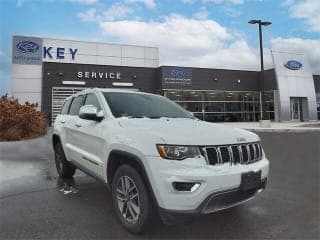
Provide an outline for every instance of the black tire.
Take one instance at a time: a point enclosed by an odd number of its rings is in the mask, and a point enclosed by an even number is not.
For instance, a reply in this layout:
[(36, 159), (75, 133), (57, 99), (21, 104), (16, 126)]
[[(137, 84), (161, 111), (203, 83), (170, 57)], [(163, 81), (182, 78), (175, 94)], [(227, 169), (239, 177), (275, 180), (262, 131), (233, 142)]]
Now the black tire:
[(76, 169), (72, 164), (68, 162), (65, 156), (62, 145), (61, 144), (59, 140), (55, 145), (54, 149), (55, 153), (55, 162), (56, 168), (58, 173), (61, 178), (72, 178), (76, 170)]
[[(114, 176), (112, 183), (112, 197), (115, 211), (121, 223), (129, 232), (137, 234), (145, 231), (154, 218), (153, 205), (150, 197), (148, 193), (146, 185), (142, 177), (137, 170), (129, 165), (121, 165), (117, 170)], [(133, 190), (130, 193), (128, 190), (127, 196), (125, 201), (120, 201), (117, 197), (125, 196), (119, 191), (119, 186), (121, 186), (122, 180), (126, 180), (130, 182), (131, 180), (134, 184), (129, 185), (129, 189), (133, 189), (134, 185), (138, 191)], [(139, 213), (137, 219), (126, 219), (130, 217), (131, 213), (135, 213), (134, 209), (137, 209), (137, 203), (139, 203), (140, 212)], [(127, 218), (122, 214), (125, 213), (125, 208), (128, 211)], [(121, 205), (118, 201), (123, 202), (122, 213), (121, 210)], [(135, 196), (137, 192), (139, 196), (133, 199), (131, 197)], [(135, 204), (135, 208), (133, 208), (134, 205), (129, 204)]]

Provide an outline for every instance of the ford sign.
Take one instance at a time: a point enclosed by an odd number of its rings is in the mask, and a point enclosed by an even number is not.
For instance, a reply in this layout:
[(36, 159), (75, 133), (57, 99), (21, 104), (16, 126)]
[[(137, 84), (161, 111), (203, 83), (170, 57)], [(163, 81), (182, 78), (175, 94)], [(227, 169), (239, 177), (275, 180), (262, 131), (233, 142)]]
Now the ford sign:
[(180, 78), (185, 76), (185, 72), (183, 70), (177, 69), (176, 68), (171, 71), (171, 76), (176, 77), (180, 77)]
[(285, 67), (291, 70), (298, 70), (302, 67), (302, 63), (299, 62), (295, 60), (291, 60), (287, 61), (284, 65)]
[(23, 41), (21, 42), (20, 42), (16, 45), (18, 50), (23, 53), (34, 53), (38, 51), (39, 49), (39, 45), (37, 43), (30, 41)]

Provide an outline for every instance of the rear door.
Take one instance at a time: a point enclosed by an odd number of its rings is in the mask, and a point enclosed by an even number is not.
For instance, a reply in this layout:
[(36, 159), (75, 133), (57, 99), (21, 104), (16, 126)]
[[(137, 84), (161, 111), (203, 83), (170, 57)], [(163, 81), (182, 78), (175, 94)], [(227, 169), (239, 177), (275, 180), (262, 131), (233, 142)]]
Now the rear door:
[[(69, 116), (68, 117), (69, 110), (72, 100), (72, 98), (66, 100), (63, 105), (60, 112), (55, 121), (55, 130), (56, 128), (59, 132), (59, 135), (61, 140), (63, 144), (66, 143), (66, 128)], [(68, 160), (68, 156), (66, 151), (67, 158)]]
[(85, 96), (86, 95), (80, 95), (73, 98), (70, 108), (69, 113), (67, 120), (64, 125), (65, 125), (65, 130), (66, 138), (65, 147), (66, 147), (65, 151), (67, 152), (68, 160), (76, 162), (80, 164), (81, 164), (82, 155), (81, 154), (81, 150), (79, 147), (78, 140), (81, 136), (78, 131), (78, 127), (76, 126), (76, 122), (78, 118), (79, 111), (84, 102)]

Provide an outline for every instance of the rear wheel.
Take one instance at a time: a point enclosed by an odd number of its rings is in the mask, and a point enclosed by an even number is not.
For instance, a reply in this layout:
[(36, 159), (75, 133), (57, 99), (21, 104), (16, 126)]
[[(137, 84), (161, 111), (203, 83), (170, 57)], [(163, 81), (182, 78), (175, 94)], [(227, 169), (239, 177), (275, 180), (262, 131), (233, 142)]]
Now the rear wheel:
[(152, 204), (145, 184), (140, 174), (132, 167), (128, 165), (121, 165), (117, 170), (113, 179), (112, 186), (112, 196), (115, 210), (123, 226), (128, 230), (133, 233), (139, 233), (144, 231), (152, 218), (153, 213), (152, 210)]
[(72, 164), (68, 162), (66, 158), (61, 144), (59, 140), (55, 145), (54, 149), (55, 153), (55, 160), (56, 168), (58, 173), (61, 178), (72, 178), (72, 177), (74, 174), (76, 169)]

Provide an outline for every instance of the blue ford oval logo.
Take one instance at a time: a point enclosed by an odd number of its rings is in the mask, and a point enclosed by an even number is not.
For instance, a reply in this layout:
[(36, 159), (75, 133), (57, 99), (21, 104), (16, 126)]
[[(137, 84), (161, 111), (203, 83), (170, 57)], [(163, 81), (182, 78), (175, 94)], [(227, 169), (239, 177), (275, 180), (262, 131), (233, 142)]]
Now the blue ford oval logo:
[(33, 53), (39, 50), (39, 44), (36, 43), (31, 41), (24, 41), (20, 42), (16, 45), (18, 50), (23, 53)]
[(173, 69), (171, 72), (171, 76), (176, 77), (180, 77), (180, 78), (185, 76), (185, 72), (183, 70), (177, 69)]
[(299, 62), (295, 60), (290, 60), (288, 61), (284, 64), (286, 68), (290, 69), (291, 70), (298, 70), (302, 67), (302, 63)]

